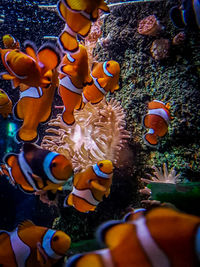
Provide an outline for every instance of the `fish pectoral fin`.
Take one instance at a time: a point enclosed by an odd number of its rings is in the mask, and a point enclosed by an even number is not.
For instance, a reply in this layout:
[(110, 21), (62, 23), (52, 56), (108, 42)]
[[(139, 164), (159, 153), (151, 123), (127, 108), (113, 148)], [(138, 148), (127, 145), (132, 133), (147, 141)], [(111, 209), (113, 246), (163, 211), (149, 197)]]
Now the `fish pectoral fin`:
[(40, 266), (44, 266), (43, 267), (47, 264), (48, 260), (48, 257), (45, 252), (43, 248), (42, 247), (41, 243), (39, 242), (37, 242), (37, 259), (40, 264)]
[(38, 187), (41, 189), (44, 187), (44, 182), (43, 184), (42, 178), (37, 175), (33, 173), (32, 174), (33, 179), (37, 182)]
[(35, 43), (33, 43), (29, 41), (25, 41), (24, 45), (25, 47), (26, 54), (33, 58), (33, 59), (37, 61), (37, 57), (36, 52), (37, 50), (34, 44)]
[(91, 76), (89, 74), (84, 84), (87, 85), (92, 85), (93, 84), (93, 80)]
[(110, 192), (110, 187), (105, 193), (105, 197), (107, 198), (109, 196)]
[(108, 83), (108, 78), (98, 78), (98, 82), (102, 88), (105, 88)]
[(1, 78), (5, 80), (12, 80), (16, 78), (16, 77), (11, 75), (8, 73), (0, 73)]
[(99, 191), (104, 192), (106, 191), (106, 188), (98, 183), (99, 182), (94, 181), (91, 181), (91, 186), (95, 189)]
[(70, 76), (74, 75), (75, 71), (74, 67), (71, 65), (65, 65), (61, 67), (61, 71), (63, 74), (70, 75)]

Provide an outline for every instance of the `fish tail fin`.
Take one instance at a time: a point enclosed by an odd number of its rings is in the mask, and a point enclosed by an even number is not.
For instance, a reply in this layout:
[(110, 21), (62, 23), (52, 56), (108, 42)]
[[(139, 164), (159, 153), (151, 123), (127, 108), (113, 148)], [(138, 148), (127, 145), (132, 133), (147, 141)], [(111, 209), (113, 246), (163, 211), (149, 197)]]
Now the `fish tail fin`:
[(71, 34), (64, 30), (59, 37), (58, 41), (59, 45), (64, 53), (69, 52), (74, 52), (78, 51), (79, 47), (78, 42), (76, 36), (77, 35), (71, 35)]
[(70, 267), (82, 267), (86, 266), (91, 267), (91, 266), (100, 267), (105, 267), (105, 264), (103, 263), (102, 256), (94, 252), (92, 254), (92, 252), (90, 253), (82, 254), (78, 254), (71, 257), (69, 259), (67, 263), (67, 266)]
[(15, 139), (16, 142), (19, 143), (26, 142), (35, 143), (37, 142), (39, 137), (37, 131), (34, 129), (26, 129), (22, 126), (16, 134)]
[(158, 137), (155, 133), (153, 129), (149, 129), (149, 131), (145, 134), (143, 138), (145, 143), (150, 146), (156, 146), (158, 143)]
[(2, 164), (0, 167), (0, 176), (4, 175), (9, 176), (9, 173), (7, 169), (5, 164)]

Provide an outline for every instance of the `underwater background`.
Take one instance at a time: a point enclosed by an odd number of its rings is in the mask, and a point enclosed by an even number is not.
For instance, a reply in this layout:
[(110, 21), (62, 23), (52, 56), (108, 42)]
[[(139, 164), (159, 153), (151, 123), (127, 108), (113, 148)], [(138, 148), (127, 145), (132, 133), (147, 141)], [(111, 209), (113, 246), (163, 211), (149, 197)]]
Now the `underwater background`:
[[(152, 173), (152, 166), (162, 167), (165, 162), (170, 170), (173, 166), (180, 175), (181, 181), (200, 182), (200, 140), (199, 136), (200, 126), (200, 32), (190, 30), (186, 30), (186, 41), (179, 46), (172, 46), (173, 37), (181, 31), (174, 27), (169, 17), (169, 9), (180, 2), (176, 0), (166, 1), (105, 1), (109, 4), (114, 3), (119, 4), (110, 6), (110, 14), (102, 15), (102, 27), (101, 41), (97, 42), (92, 54), (96, 61), (115, 60), (119, 63), (121, 69), (119, 90), (113, 94), (108, 96), (107, 100), (114, 98), (119, 101), (125, 112), (126, 128), (130, 133), (130, 137), (126, 146), (120, 153), (120, 163), (115, 166), (111, 194), (99, 205), (95, 211), (88, 214), (80, 213), (72, 207), (63, 208), (63, 200), (70, 191), (66, 190), (59, 194), (59, 206), (49, 206), (41, 202), (37, 196), (24, 193), (10, 184), (5, 176), (0, 176), (0, 229), (12, 230), (19, 222), (29, 219), (36, 224), (62, 230), (71, 236), (73, 243), (93, 239), (95, 230), (101, 223), (111, 219), (120, 219), (129, 207), (145, 207), (145, 203), (140, 203), (148, 197), (140, 193), (140, 189), (145, 188), (141, 178), (147, 178), (147, 173)], [(14, 1), (4, 0), (0, 6), (0, 30), (1, 36), (8, 33), (13, 35), (22, 45), (25, 40), (32, 40), (38, 48), (46, 41), (56, 42), (54, 37), (59, 35), (64, 26), (64, 22), (59, 17), (55, 7), (45, 8), (40, 5), (56, 5), (57, 1), (36, 1), (18, 0)], [(149, 147), (144, 143), (143, 136), (146, 131), (142, 124), (143, 117), (147, 112), (147, 103), (153, 100), (159, 100), (170, 104), (170, 111), (173, 118), (169, 125), (168, 134), (160, 140), (156, 148)], [(15, 142), (14, 136), (21, 123), (17, 121), (11, 115), (6, 119), (0, 116), (0, 159), (1, 163), (6, 153), (10, 152), (19, 153), (21, 146)], [(158, 37), (141, 35), (137, 31), (138, 22), (142, 19), (153, 14), (158, 18), (163, 28)], [(169, 39), (170, 49), (168, 57), (162, 60), (155, 60), (150, 53), (152, 42), (158, 38)], [(174, 204), (182, 210), (193, 214), (200, 215), (200, 209), (198, 203), (200, 198), (198, 193), (185, 201), (175, 199)], [(0, 80), (0, 88), (6, 91), (13, 103), (17, 102), (19, 95), (18, 89), (12, 89), (9, 81)], [(49, 124), (39, 126), (39, 140), (36, 144), (40, 145)], [(53, 105), (62, 105), (61, 99), (56, 92)], [(54, 107), (52, 117), (54, 118), (60, 111)], [(1, 62), (0, 71), (5, 71)], [(86, 248), (90, 251), (89, 242)], [(4, 47), (1, 39), (0, 47)], [(81, 252), (81, 244), (79, 243), (79, 248)], [(167, 196), (163, 201), (168, 201)]]

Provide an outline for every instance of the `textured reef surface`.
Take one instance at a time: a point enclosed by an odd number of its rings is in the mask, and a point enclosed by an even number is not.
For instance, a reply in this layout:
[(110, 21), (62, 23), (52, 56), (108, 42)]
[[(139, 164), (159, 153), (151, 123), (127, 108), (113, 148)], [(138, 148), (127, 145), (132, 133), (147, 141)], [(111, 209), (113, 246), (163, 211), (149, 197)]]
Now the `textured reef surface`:
[[(0, 223), (1, 228), (10, 227), (26, 217), (51, 225), (54, 219), (53, 227), (63, 230), (71, 236), (73, 242), (91, 239), (96, 228), (103, 222), (110, 219), (117, 219), (122, 217), (124, 212), (129, 206), (136, 207), (142, 206), (140, 202), (146, 197), (138, 192), (144, 185), (140, 178), (152, 172), (151, 166), (162, 166), (163, 163), (167, 163), (169, 169), (175, 166), (176, 172), (181, 174), (180, 179), (187, 179), (194, 182), (200, 181), (200, 143), (198, 134), (200, 129), (200, 93), (199, 89), (200, 71), (200, 32), (186, 31), (186, 42), (179, 46), (172, 45), (172, 40), (179, 31), (173, 25), (169, 17), (169, 11), (172, 6), (176, 5), (178, 1), (137, 2), (130, 4), (123, 3), (112, 7), (109, 15), (102, 15), (102, 34), (92, 54), (97, 61), (116, 60), (121, 66), (120, 90), (107, 98), (114, 98), (120, 102), (126, 113), (126, 118), (127, 129), (131, 134), (126, 150), (122, 150), (120, 155), (122, 168), (115, 167), (110, 196), (101, 203), (95, 212), (87, 214), (80, 213), (71, 207), (63, 208), (63, 199), (69, 191), (60, 192), (58, 208), (39, 203), (38, 199), (33, 196), (28, 196), (8, 186), (6, 181), (1, 181), (1, 200), (0, 208), (4, 219)], [(26, 39), (34, 41), (38, 47), (46, 40), (46, 36), (58, 36), (64, 25), (56, 12), (39, 8), (37, 4), (46, 4), (46, 1), (6, 1), (7, 3), (0, 8), (1, 17), (0, 30), (2, 34), (10, 33), (23, 43)], [(169, 102), (172, 119), (169, 128), (168, 134), (159, 141), (159, 145), (155, 148), (146, 146), (142, 138), (146, 131), (142, 125), (142, 118), (147, 112), (147, 103), (154, 99)], [(13, 141), (12, 122), (18, 129), (19, 125), (11, 116), (7, 121), (0, 118), (1, 128), (7, 127), (10, 137), (7, 132), (0, 131), (0, 151), (1, 159), (8, 151), (19, 152), (20, 146)], [(154, 14), (163, 27), (158, 36), (147, 36), (137, 33), (138, 22), (144, 18)], [(169, 56), (165, 59), (159, 61), (154, 59), (149, 51), (154, 40), (162, 38), (168, 39), (170, 44)], [(11, 89), (10, 82), (0, 80), (0, 87), (8, 93), (14, 104), (18, 98), (18, 90)], [(6, 213), (3, 203), (8, 203), (13, 198), (12, 219)], [(48, 126), (44, 125), (39, 128), (40, 141), (38, 142), (39, 146)], [(61, 100), (56, 93), (54, 104), (61, 105)], [(53, 119), (59, 113), (59, 109), (53, 109)], [(21, 196), (21, 205), (16, 207), (15, 198), (19, 200)], [(27, 212), (31, 205), (33, 209), (32, 215)], [(48, 1), (48, 4), (56, 4), (56, 1)], [(8, 189), (9, 194), (4, 194)], [(0, 70), (4, 70), (2, 64)], [(18, 217), (14, 216), (17, 211)], [(114, 3), (119, 1), (109, 1)], [(20, 218), (20, 210), (22, 214)]]

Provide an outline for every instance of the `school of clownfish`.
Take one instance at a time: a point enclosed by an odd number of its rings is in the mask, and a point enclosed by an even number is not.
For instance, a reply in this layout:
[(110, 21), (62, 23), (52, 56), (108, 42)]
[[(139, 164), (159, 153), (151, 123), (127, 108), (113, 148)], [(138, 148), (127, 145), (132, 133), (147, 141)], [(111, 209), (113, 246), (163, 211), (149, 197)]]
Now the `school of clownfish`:
[[(109, 13), (109, 8), (103, 0), (94, 1), (90, 0), (60, 0), (57, 5), (59, 14), (65, 22), (65, 27), (60, 36), (58, 41), (60, 49), (56, 46), (48, 43), (43, 45), (37, 50), (34, 44), (28, 41), (24, 43), (25, 53), (21, 51), (20, 43), (12, 36), (8, 34), (3, 37), (3, 42), (5, 49), (0, 49), (2, 62), (8, 73), (1, 73), (2, 78), (11, 81), (14, 88), (19, 86), (20, 96), (12, 111), (12, 102), (6, 93), (0, 89), (0, 114), (5, 118), (12, 112), (15, 118), (23, 121), (21, 126), (16, 135), (16, 141), (24, 143), (19, 154), (9, 153), (4, 158), (4, 162), (1, 166), (1, 174), (9, 177), (11, 183), (26, 192), (32, 193), (46, 191), (49, 200), (55, 200), (56, 194), (73, 174), (72, 162), (61, 154), (43, 149), (33, 143), (38, 140), (37, 130), (39, 123), (48, 121), (51, 115), (51, 108), (55, 91), (57, 87), (64, 106), (62, 117), (63, 124), (70, 127), (76, 123), (73, 113), (75, 109), (82, 109), (88, 101), (95, 104), (101, 101), (106, 94), (119, 89), (119, 82), (120, 66), (115, 60), (94, 63), (90, 72), (88, 65), (88, 57), (86, 48), (78, 42), (78, 37), (86, 37), (90, 30), (92, 22), (98, 19), (98, 8)], [(200, 218), (166, 208), (159, 208), (152, 211), (137, 210), (127, 214), (123, 220), (107, 222), (100, 227), (97, 232), (98, 238), (108, 248), (88, 253), (72, 256), (63, 266), (93, 267), (166, 266), (184, 266), (185, 262), (190, 262), (192, 266), (197, 266), (200, 259)], [(71, 243), (70, 237), (64, 232), (34, 225), (31, 221), (26, 221), (11, 232), (0, 230), (0, 265), (5, 267), (42, 266), (51, 266), (66, 255)], [(94, 211), (99, 203), (110, 194), (113, 172), (113, 165), (111, 161), (105, 159), (87, 168), (84, 172), (76, 173), (73, 178), (73, 188), (70, 194), (64, 199), (64, 207), (71, 206), (81, 212)], [(143, 119), (144, 126), (150, 130), (144, 135), (144, 142), (151, 146), (157, 145), (160, 137), (164, 136), (168, 130), (168, 125), (171, 119), (169, 105), (157, 100), (154, 100), (148, 104), (148, 112)], [(185, 232), (184, 237), (181, 232)]]

